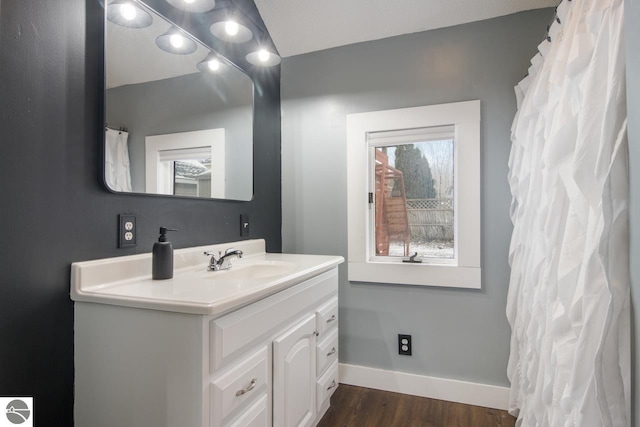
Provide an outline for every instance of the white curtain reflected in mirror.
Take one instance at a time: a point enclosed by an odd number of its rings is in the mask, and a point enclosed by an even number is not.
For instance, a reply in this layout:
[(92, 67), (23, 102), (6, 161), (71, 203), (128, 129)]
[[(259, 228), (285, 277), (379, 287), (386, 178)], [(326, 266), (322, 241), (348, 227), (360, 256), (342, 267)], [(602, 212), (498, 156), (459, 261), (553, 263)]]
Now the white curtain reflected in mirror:
[(128, 132), (121, 130), (117, 130), (105, 128), (105, 179), (107, 184), (112, 190), (117, 191), (132, 192), (130, 172), (130, 166), (128, 144)]

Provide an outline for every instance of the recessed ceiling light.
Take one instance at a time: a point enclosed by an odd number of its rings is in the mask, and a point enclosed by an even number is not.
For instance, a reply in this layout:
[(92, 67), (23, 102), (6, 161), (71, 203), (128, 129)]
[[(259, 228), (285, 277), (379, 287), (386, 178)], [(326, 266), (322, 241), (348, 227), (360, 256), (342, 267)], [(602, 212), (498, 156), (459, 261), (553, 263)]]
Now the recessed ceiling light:
[(225, 31), (228, 35), (233, 36), (237, 35), (239, 30), (239, 25), (234, 21), (230, 20), (225, 22)]
[(207, 12), (215, 8), (215, 0), (165, 0), (170, 4), (175, 7), (182, 10), (194, 13), (200, 13)]
[(136, 18), (137, 12), (135, 6), (129, 3), (125, 3), (121, 5), (120, 4), (119, 11), (120, 13), (123, 18), (128, 21), (134, 20)]
[(264, 48), (258, 50), (250, 53), (246, 57), (247, 61), (254, 65), (261, 66), (273, 66), (279, 64), (281, 60), (280, 56)]
[(258, 51), (258, 58), (261, 62), (265, 62), (269, 60), (271, 55), (270, 52), (269, 52), (264, 49), (262, 49)]
[(109, 21), (118, 25), (130, 28), (142, 28), (147, 27), (152, 24), (153, 20), (152, 16), (136, 2), (129, 0), (116, 0), (107, 5), (107, 18)]
[(184, 36), (183, 36), (179, 34), (171, 34), (169, 38), (171, 46), (172, 46), (177, 49), (181, 49), (184, 45)]
[(184, 55), (191, 54), (197, 50), (197, 45), (195, 41), (188, 37), (175, 27), (171, 27), (166, 33), (156, 38), (156, 45), (163, 50), (170, 53)]
[(205, 73), (218, 74), (226, 69), (226, 64), (222, 61), (219, 58), (216, 54), (212, 52), (213, 53), (209, 53), (205, 59), (197, 64), (198, 70)]
[(234, 20), (228, 20), (226, 21), (217, 22), (210, 26), (211, 33), (216, 37), (221, 40), (233, 43), (243, 43), (247, 42), (253, 38), (253, 35), (250, 29)]

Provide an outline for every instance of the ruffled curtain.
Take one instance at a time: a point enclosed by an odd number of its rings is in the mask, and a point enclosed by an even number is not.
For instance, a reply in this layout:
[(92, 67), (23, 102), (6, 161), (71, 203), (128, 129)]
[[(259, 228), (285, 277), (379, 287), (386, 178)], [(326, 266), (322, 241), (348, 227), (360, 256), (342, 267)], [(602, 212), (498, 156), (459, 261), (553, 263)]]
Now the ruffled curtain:
[(130, 173), (130, 164), (128, 146), (128, 133), (124, 131), (119, 131), (107, 128), (105, 139), (105, 179), (108, 186), (114, 191), (127, 192), (132, 192)]
[(511, 276), (506, 315), (512, 328), (511, 349), (508, 370), (511, 387), (509, 411), (518, 417), (517, 426), (607, 426), (630, 426), (630, 326), (628, 224), (628, 162), (627, 158), (623, 0), (565, 0), (559, 6), (549, 36), (539, 47), (539, 53), (532, 59), (529, 74), (516, 88), (518, 111), (513, 123), (509, 178), (513, 199), (510, 213), (514, 226), (509, 256)]

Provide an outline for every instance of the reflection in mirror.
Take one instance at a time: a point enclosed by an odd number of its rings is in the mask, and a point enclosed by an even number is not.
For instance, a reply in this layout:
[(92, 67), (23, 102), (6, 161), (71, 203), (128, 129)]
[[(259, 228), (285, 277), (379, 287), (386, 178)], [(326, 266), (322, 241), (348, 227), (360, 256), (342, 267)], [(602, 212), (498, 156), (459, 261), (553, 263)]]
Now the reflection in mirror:
[(195, 197), (202, 197), (225, 198), (225, 143), (225, 134), (224, 129), (211, 129), (209, 130), (195, 131), (164, 135), (148, 136), (145, 143), (146, 161), (146, 192), (150, 193), (179, 195)]
[[(145, 27), (131, 27), (106, 20), (105, 55), (106, 80), (105, 99), (105, 182), (112, 191), (240, 200), (251, 200), (253, 192), (253, 83), (247, 75), (199, 42), (195, 42), (195, 52), (186, 54), (182, 51), (168, 52), (181, 46), (189, 46), (192, 38), (158, 14), (138, 3), (152, 18), (151, 24)], [(175, 33), (185, 38), (182, 44), (171, 38)]]

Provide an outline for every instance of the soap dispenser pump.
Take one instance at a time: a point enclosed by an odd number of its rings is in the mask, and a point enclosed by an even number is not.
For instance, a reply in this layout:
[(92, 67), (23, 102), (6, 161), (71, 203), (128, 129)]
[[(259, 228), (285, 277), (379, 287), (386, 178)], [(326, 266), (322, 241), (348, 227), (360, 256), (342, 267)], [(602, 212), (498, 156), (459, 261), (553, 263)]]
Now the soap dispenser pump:
[(171, 279), (173, 276), (173, 248), (171, 243), (167, 241), (166, 233), (169, 231), (177, 231), (177, 230), (164, 227), (160, 227), (160, 235), (158, 241), (153, 245), (152, 258), (152, 280), (158, 280)]

